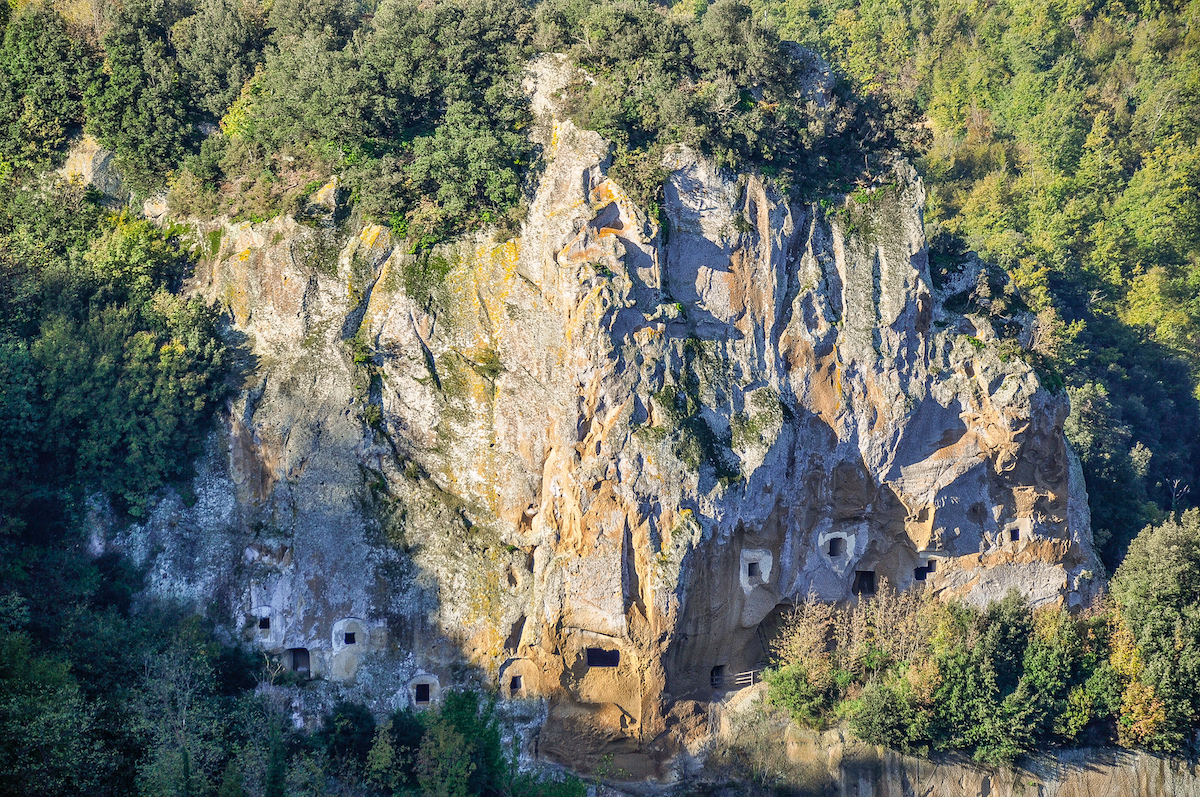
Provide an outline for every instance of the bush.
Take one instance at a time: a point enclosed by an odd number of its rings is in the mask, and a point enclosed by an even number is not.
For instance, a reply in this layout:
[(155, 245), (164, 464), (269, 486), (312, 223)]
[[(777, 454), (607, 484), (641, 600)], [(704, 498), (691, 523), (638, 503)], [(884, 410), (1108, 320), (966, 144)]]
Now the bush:
[(763, 677), (769, 687), (769, 699), (772, 704), (787, 711), (795, 722), (806, 727), (822, 728), (827, 720), (826, 714), (834, 702), (831, 693), (833, 681), (830, 673), (804, 667), (798, 664), (789, 664), (776, 669), (768, 670)]
[(97, 77), (94, 59), (83, 44), (69, 34), (61, 17), (53, 11), (35, 3), (23, 6), (4, 30), (0, 53), (0, 160), (33, 165), (42, 163), (64, 144), (70, 131), (83, 122), (83, 96), (86, 89)]
[(856, 736), (869, 743), (885, 746), (911, 753), (924, 740), (923, 731), (928, 724), (927, 708), (917, 706), (911, 686), (901, 678), (887, 682), (872, 682), (864, 688), (850, 717), (850, 727)]
[(321, 729), (318, 734), (318, 738), (329, 757), (336, 762), (353, 764), (361, 766), (366, 763), (376, 735), (376, 722), (370, 711), (363, 705), (340, 700), (323, 720)]
[(1200, 510), (1192, 509), (1157, 526), (1146, 527), (1132, 542), (1127, 555), (1112, 583), (1112, 595), (1120, 609), (1119, 619), (1136, 649), (1127, 651), (1125, 673), (1128, 680), (1122, 704), (1139, 712), (1154, 711), (1150, 706), (1157, 701), (1163, 714), (1159, 727), (1148, 727), (1130, 737), (1154, 749), (1177, 749), (1200, 723)]
[[(919, 753), (927, 749), (961, 750), (990, 765), (1008, 765), (1040, 743), (1073, 741), (1089, 728), (1098, 730), (1129, 709), (1123, 701), (1120, 669), (1108, 663), (1111, 649), (1106, 616), (1080, 620), (1062, 609), (1031, 610), (1016, 591), (981, 612), (959, 603), (936, 603), (923, 591), (897, 595), (885, 582), (877, 594), (841, 611), (809, 599), (788, 619), (772, 650), (777, 666), (766, 676), (771, 703), (789, 711), (796, 723), (819, 728), (838, 717), (848, 717), (851, 730), (865, 741)], [(1152, 705), (1141, 699), (1135, 709), (1153, 718)]]

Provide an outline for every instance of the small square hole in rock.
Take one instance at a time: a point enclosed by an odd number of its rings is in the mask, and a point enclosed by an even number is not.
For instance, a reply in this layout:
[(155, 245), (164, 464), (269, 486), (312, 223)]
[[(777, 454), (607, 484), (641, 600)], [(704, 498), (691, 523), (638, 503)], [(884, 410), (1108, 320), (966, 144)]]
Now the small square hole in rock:
[(510, 692), (514, 693), (519, 692), (522, 688), (522, 676), (516, 675), (512, 677), (510, 684)]
[(428, 703), (430, 702), (431, 694), (431, 688), (429, 683), (422, 683), (415, 686), (415, 702), (419, 704)]
[(356, 632), (346, 632), (344, 635), (344, 643), (347, 645), (352, 645), (356, 644)]
[(258, 628), (261, 630), (270, 630), (270, 617), (261, 617), (258, 621)]
[(852, 592), (856, 595), (872, 595), (876, 592), (875, 572), (867, 570), (865, 571), (855, 571), (855, 575), (852, 587)]
[(759, 562), (748, 562), (747, 573), (750, 578), (758, 578), (761, 574), (761, 568)]

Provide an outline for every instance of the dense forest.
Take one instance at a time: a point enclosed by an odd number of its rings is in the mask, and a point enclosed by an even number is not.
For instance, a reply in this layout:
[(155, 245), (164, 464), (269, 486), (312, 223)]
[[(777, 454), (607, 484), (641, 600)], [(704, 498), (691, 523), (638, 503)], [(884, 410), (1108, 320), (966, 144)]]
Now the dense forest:
[[(720, 0), (658, 5), (642, 0), (365, 0), (12, 0), (0, 5), (0, 715), (0, 794), (260, 795), (346, 793), (581, 794), (579, 781), (542, 782), (516, 772), (487, 700), (459, 694), (436, 713), (373, 718), (361, 705), (337, 705), (317, 735), (295, 731), (285, 708), (256, 686), (284, 677), (185, 611), (141, 597), (142, 574), (118, 557), (89, 555), (82, 524), (96, 494), (133, 519), (169, 484), (187, 498), (191, 464), (242, 366), (215, 310), (178, 294), (194, 260), (177, 231), (145, 222), (56, 175), (70, 141), (85, 131), (114, 153), (134, 201), (164, 191), (173, 214), (255, 220), (302, 210), (308, 197), (334, 174), (348, 187), (350, 220), (385, 222), (416, 251), (465, 230), (516, 228), (539, 157), (520, 74), (534, 53), (563, 52), (593, 78), (571, 86), (563, 103), (574, 120), (614, 141), (613, 173), (653, 215), (661, 198), (663, 148), (688, 142), (727, 168), (756, 170), (801, 201), (834, 200), (879, 178), (898, 154), (916, 161), (929, 190), (926, 223), (936, 281), (978, 255), (984, 277), (956, 308), (987, 314), (1048, 385), (1072, 398), (1067, 434), (1084, 463), (1097, 542), (1114, 578), (1111, 604), (1078, 616), (1030, 610), (1015, 597), (984, 612), (884, 595), (846, 615), (807, 605), (805, 624), (836, 629), (837, 647), (817, 651), (799, 630), (780, 647), (771, 693), (800, 722), (817, 725), (845, 718), (862, 738), (909, 750), (966, 750), (985, 762), (1005, 762), (1041, 743), (1109, 742), (1174, 751), (1193, 743), (1200, 718), (1200, 515), (1182, 512), (1200, 499), (1200, 2), (878, 0)], [(805, 56), (795, 42), (829, 61), (836, 81), (830, 108), (817, 112), (800, 85)]]

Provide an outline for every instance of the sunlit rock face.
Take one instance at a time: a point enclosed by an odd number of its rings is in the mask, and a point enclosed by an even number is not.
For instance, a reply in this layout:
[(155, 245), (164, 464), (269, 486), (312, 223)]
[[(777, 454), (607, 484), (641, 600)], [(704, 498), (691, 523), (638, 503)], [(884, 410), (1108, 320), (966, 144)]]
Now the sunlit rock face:
[(154, 590), (213, 605), (247, 641), (380, 707), (436, 703), (440, 689), (485, 684), (516, 704), (530, 698), (528, 751), (586, 770), (602, 758), (631, 777), (665, 776), (675, 755), (705, 733), (713, 675), (746, 671), (764, 660), (763, 642), (788, 606), (810, 594), (844, 602), (884, 587), (928, 589), (981, 604), (1017, 588), (1037, 604), (1086, 602), (1096, 584), (1082, 477), (1062, 436), (1068, 399), (1045, 391), (1028, 365), (1002, 352), (985, 320), (947, 313), (930, 281), (921, 215), (923, 188), (910, 166), (898, 166), (887, 185), (831, 205), (790, 202), (757, 176), (726, 173), (683, 147), (669, 151), (663, 211), (652, 219), (607, 175), (609, 143), (554, 116), (552, 97), (569, 79), (560, 61), (544, 57), (529, 73), (544, 155), (525, 223), (512, 238), (480, 232), (414, 257), (382, 227), (335, 226), (336, 183), (316, 194), (312, 220), (198, 225), (202, 262), (188, 289), (229, 310), (246, 380), (224, 419), (224, 439), (199, 466), (194, 503), (167, 498), (146, 523), (115, 532), (117, 544), (154, 566)]

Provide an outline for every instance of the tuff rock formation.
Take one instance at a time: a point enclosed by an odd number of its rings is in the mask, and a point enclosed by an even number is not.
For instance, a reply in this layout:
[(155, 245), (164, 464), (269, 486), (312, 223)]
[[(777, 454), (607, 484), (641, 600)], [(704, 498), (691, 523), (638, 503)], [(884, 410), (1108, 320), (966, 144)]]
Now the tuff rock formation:
[[(697, 777), (707, 788), (700, 792), (718, 797), (740, 797), (738, 787), (722, 788), (721, 765), (727, 751), (758, 756), (769, 777), (781, 777), (799, 794), (827, 797), (867, 796), (878, 797), (963, 797), (967, 795), (1017, 797), (1128, 797), (1132, 795), (1155, 795), (1159, 797), (1193, 797), (1200, 793), (1200, 768), (1195, 761), (1158, 756), (1148, 752), (1108, 748), (1061, 748), (1033, 752), (1011, 768), (988, 767), (961, 755), (934, 754), (932, 759), (907, 756), (896, 751), (865, 744), (838, 728), (820, 732), (802, 729), (781, 719), (763, 719), (754, 708), (766, 689), (760, 685), (728, 697), (714, 732), (716, 752), (710, 758), (709, 768)], [(598, 792), (597, 797), (623, 797), (615, 788), (611, 793)]]
[(1062, 436), (1068, 399), (1048, 392), (1019, 357), (1004, 357), (986, 320), (947, 313), (942, 300), (962, 285), (931, 286), (922, 227), (923, 188), (910, 166), (898, 165), (890, 184), (831, 205), (791, 203), (758, 176), (727, 174), (683, 147), (668, 152), (665, 207), (651, 220), (607, 175), (609, 143), (554, 116), (552, 97), (568, 78), (560, 61), (543, 57), (530, 71), (545, 161), (522, 229), (511, 239), (481, 232), (416, 257), (383, 228), (342, 223), (336, 181), (317, 194), (306, 218), (195, 224), (201, 263), (188, 289), (228, 310), (248, 375), (194, 481), (194, 503), (167, 494), (145, 523), (120, 528), (96, 505), (96, 545), (113, 545), (152, 565), (153, 591), (214, 607), (245, 639), (329, 684), (328, 691), (306, 690), (296, 706), (347, 690), (381, 708), (437, 701), (439, 689), (471, 683), (497, 688), (525, 727), (526, 751), (586, 770), (602, 756), (632, 777), (668, 776), (674, 758), (707, 730), (712, 675), (748, 670), (764, 658), (763, 638), (789, 604), (810, 594), (843, 602), (882, 584), (935, 590), (981, 604), (1017, 587), (1036, 603), (1085, 603), (1097, 586), (1082, 476)]

